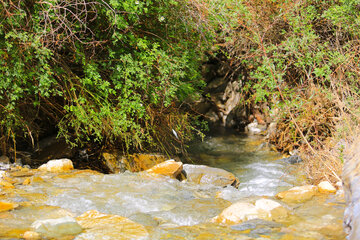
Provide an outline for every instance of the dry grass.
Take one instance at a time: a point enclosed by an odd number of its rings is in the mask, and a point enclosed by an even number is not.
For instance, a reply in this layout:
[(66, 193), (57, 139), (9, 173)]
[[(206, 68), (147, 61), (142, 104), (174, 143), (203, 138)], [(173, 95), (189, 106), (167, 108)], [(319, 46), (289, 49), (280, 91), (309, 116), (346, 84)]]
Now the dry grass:
[(300, 167), (305, 171), (309, 183), (316, 184), (324, 180), (334, 183), (341, 181), (342, 172), (344, 161), (344, 153), (354, 139), (360, 133), (358, 116), (360, 116), (356, 109), (360, 102), (359, 97), (355, 94), (351, 96), (352, 102), (347, 101), (338, 96), (344, 94), (345, 89), (334, 88), (332, 91), (323, 91), (319, 88), (312, 84), (300, 99), (308, 99), (297, 108), (291, 108), (292, 116), (289, 114), (279, 122), (277, 133), (271, 137), (270, 141), (282, 152), (288, 152), (297, 149), (303, 160), (304, 160)]

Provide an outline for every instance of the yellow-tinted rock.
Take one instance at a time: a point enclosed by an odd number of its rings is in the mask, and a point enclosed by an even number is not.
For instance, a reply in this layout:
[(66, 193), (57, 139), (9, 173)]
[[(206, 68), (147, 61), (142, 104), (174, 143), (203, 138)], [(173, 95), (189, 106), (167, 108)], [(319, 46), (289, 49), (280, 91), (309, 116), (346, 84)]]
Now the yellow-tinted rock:
[(268, 220), (279, 221), (284, 220), (288, 215), (288, 210), (279, 203), (273, 200), (263, 198), (261, 199), (260, 199), (255, 202), (255, 206), (259, 209), (260, 209), (266, 212)]
[(158, 154), (135, 154), (123, 156), (119, 153), (115, 152), (105, 152), (101, 155), (103, 156), (103, 160), (105, 164), (109, 169), (111, 173), (117, 173), (125, 171), (126, 169), (135, 172), (143, 171), (148, 169), (166, 160), (165, 156)]
[(32, 176), (31, 182), (35, 183), (39, 183), (44, 182), (44, 179), (42, 177), (38, 176), (34, 176), (33, 178)]
[(16, 183), (17, 181), (12, 178), (6, 176), (2, 179), (5, 179), (3, 180), (12, 184)]
[(29, 177), (25, 179), (22, 184), (25, 185), (29, 185), (31, 183), (31, 179)]
[(76, 240), (95, 239), (141, 239), (147, 237), (148, 233), (145, 227), (126, 218), (116, 215), (110, 215), (101, 213), (95, 210), (91, 210), (86, 212), (78, 217), (76, 219), (83, 228), (86, 229), (84, 232), (77, 236)]
[(232, 225), (234, 224), (238, 224), (242, 222), (257, 218), (270, 221), (275, 221), (284, 220), (288, 215), (288, 210), (279, 203), (273, 200), (263, 198), (256, 201), (255, 205), (250, 203), (244, 202), (238, 202), (233, 204), (227, 208), (223, 210), (220, 215), (212, 219), (212, 222)]
[(5, 202), (0, 202), (0, 212), (11, 210), (19, 206), (18, 204)]
[(38, 220), (34, 222), (31, 226), (36, 232), (40, 233), (46, 237), (60, 239), (58, 238), (64, 236), (69, 235), (74, 235), (78, 234), (82, 232), (82, 228), (77, 221), (73, 218), (69, 216), (59, 218), (51, 219)]
[[(28, 170), (26, 171), (27, 170), (22, 170), (20, 171), (12, 172), (11, 171), (10, 176), (15, 177), (29, 177), (34, 175), (34, 173)], [(25, 167), (24, 169), (26, 169)]]
[(142, 171), (147, 170), (154, 166), (163, 162), (166, 161), (166, 157), (162, 155), (158, 154), (133, 154), (128, 157), (126, 161), (129, 166), (131, 167), (131, 171)]
[(41, 239), (40, 234), (36, 232), (31, 231), (27, 231), (23, 234), (23, 238), (26, 240), (37, 240)]
[(2, 188), (7, 188), (12, 189), (10, 188), (15, 188), (14, 185), (6, 181), (1, 181), (0, 179), (0, 186), (4, 187)]
[(320, 193), (334, 193), (336, 192), (336, 188), (329, 182), (327, 181), (323, 181), (318, 184), (318, 189)]
[(102, 154), (104, 161), (105, 165), (108, 167), (111, 173), (117, 173), (121, 171), (121, 167), (119, 165), (121, 164), (119, 164), (121, 160), (119, 160), (117, 154), (114, 154), (105, 152)]
[(290, 189), (287, 191), (281, 192), (276, 195), (276, 197), (286, 202), (303, 202), (311, 199), (317, 192), (317, 187), (312, 185), (306, 185), (304, 186), (294, 187)]
[(265, 213), (261, 211), (254, 205), (250, 203), (244, 202), (237, 202), (228, 207), (229, 208), (224, 209), (220, 215), (212, 219), (212, 222), (224, 224), (237, 224), (242, 222), (245, 221), (257, 218), (261, 218), (261, 216), (265, 217)]
[(102, 173), (92, 170), (76, 170), (78, 171), (74, 171), (70, 173), (66, 173), (57, 175), (56, 178), (60, 178), (65, 179), (79, 177), (79, 175), (83, 175), (82, 174), (86, 176), (87, 175), (102, 175)]
[(69, 159), (58, 159), (54, 160), (51, 160), (49, 161), (45, 164), (41, 165), (38, 169), (42, 171), (55, 172), (66, 172), (74, 169), (72, 161)]
[(160, 175), (169, 176), (175, 178), (180, 174), (183, 168), (183, 164), (181, 162), (177, 162), (173, 160), (168, 160), (159, 164), (158, 164), (151, 168), (146, 171), (147, 172), (150, 174), (155, 175)]

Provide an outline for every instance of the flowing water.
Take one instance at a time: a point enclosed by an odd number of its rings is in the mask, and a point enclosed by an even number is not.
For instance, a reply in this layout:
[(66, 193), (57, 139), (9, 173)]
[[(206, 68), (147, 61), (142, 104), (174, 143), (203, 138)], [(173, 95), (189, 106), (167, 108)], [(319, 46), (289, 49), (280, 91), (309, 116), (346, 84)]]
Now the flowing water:
[[(280, 223), (259, 220), (253, 220), (238, 226), (223, 226), (209, 221), (231, 204), (240, 200), (251, 202), (261, 197), (273, 199), (276, 193), (301, 184), (301, 174), (296, 173), (296, 168), (280, 160), (281, 156), (265, 147), (258, 139), (227, 134), (220, 136), (210, 137), (203, 142), (191, 147), (191, 157), (196, 164), (202, 164), (227, 170), (235, 174), (240, 180), (239, 190), (230, 186), (225, 188), (207, 184), (199, 184), (168, 178), (155, 178), (142, 173), (100, 174), (90, 171), (77, 171), (59, 174), (35, 172), (31, 177), (32, 183), (28, 185), (15, 183), (16, 189), (2, 189), (0, 193), (0, 201), (16, 202), (21, 206), (11, 211), (0, 212), (0, 239), (19, 239), (22, 233), (31, 229), (31, 225), (35, 220), (61, 217), (71, 215), (75, 217), (89, 210), (97, 210), (103, 213), (120, 215), (144, 226), (149, 233), (148, 239), (309, 239), (344, 239), (341, 226), (344, 204), (340, 193), (329, 197), (319, 196), (303, 204), (284, 204), (291, 212), (291, 216), (287, 221)], [(18, 178), (20, 183), (26, 176)]]

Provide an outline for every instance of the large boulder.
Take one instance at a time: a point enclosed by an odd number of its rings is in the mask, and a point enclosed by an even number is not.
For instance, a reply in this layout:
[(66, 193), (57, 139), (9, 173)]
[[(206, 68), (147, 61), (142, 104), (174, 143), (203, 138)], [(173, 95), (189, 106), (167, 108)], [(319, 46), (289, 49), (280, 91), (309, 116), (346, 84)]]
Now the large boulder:
[(101, 239), (117, 239), (121, 240), (134, 239), (145, 239), (148, 237), (148, 233), (145, 227), (126, 218), (116, 215), (104, 214), (99, 212), (95, 210), (91, 210), (84, 213), (76, 218), (82, 227), (86, 230), (75, 238), (76, 240)]
[(56, 173), (63, 172), (67, 172), (74, 169), (72, 161), (69, 159), (63, 158), (65, 159), (57, 159), (48, 161), (46, 164), (41, 165), (38, 169), (42, 171), (54, 172)]
[(189, 182), (193, 182), (199, 184), (212, 184), (216, 186), (220, 186), (224, 187), (230, 185), (231, 185), (237, 188), (239, 185), (239, 180), (231, 173), (223, 169), (218, 168), (210, 167), (203, 165), (184, 164), (183, 167), (184, 172), (185, 170), (186, 177)]

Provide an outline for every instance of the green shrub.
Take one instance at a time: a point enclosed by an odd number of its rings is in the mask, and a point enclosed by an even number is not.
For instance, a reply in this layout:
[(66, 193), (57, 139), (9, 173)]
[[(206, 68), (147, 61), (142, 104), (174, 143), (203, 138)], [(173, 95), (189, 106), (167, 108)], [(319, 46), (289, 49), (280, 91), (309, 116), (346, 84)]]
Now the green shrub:
[[(190, 136), (183, 134), (194, 128), (188, 117), (184, 118), (175, 103), (182, 101), (203, 86), (199, 71), (204, 49), (211, 45), (211, 33), (206, 31), (203, 23), (199, 20), (197, 15), (192, 15), (194, 9), (185, 0), (171, 1), (156, 0), (138, 1), (134, 0), (62, 1), (49, 0), (45, 1), (18, 1), (0, 2), (0, 16), (2, 20), (0, 27), (0, 127), (3, 143), (24, 137), (32, 143), (55, 126), (59, 136), (64, 136), (71, 145), (77, 146), (87, 142), (98, 142), (102, 144), (117, 144), (127, 151), (133, 149), (161, 148), (158, 142), (156, 128), (168, 129), (166, 139), (175, 144), (169, 144), (174, 148), (162, 150), (173, 150)], [(172, 112), (176, 112), (179, 118), (184, 120), (180, 126), (175, 121), (163, 121)], [(172, 129), (176, 129), (183, 138), (179, 140), (173, 136)], [(161, 123), (167, 126), (156, 126)]]

